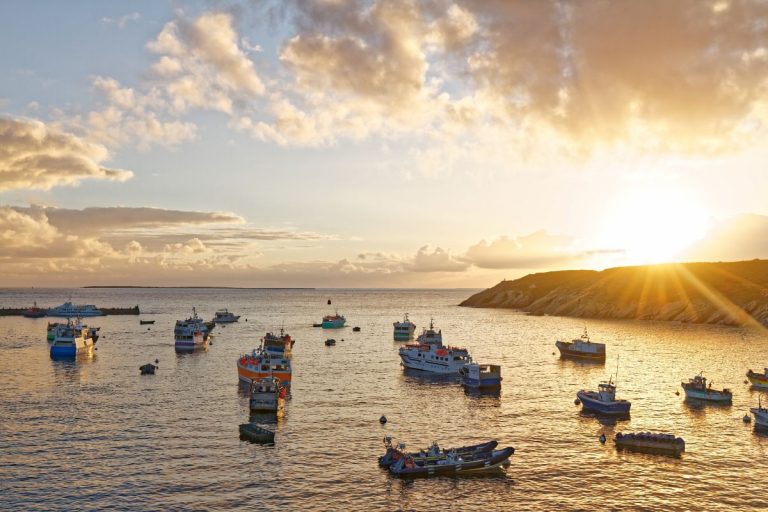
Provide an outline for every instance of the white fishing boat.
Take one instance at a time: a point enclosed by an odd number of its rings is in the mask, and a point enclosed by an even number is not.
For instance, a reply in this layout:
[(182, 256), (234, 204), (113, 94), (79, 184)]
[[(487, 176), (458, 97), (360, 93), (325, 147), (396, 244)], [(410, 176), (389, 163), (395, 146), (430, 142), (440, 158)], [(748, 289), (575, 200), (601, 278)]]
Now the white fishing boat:
[(61, 305), (47, 310), (47, 315), (53, 317), (79, 318), (84, 317), (102, 316), (104, 314), (94, 305), (76, 305), (69, 301)]
[(435, 330), (434, 323), (433, 319), (430, 319), (430, 324), (429, 328), (423, 328), (422, 333), (418, 336), (416, 341), (421, 344), (442, 343), (442, 334), (441, 330), (437, 331)]
[(408, 344), (398, 350), (403, 366), (407, 368), (442, 374), (458, 374), (461, 369), (466, 365), (472, 363), (472, 359), (466, 348), (444, 346), (441, 341), (433, 341), (426, 343)]
[(205, 322), (197, 316), (195, 309), (193, 307), (193, 316), (185, 320), (177, 320), (174, 330), (175, 346), (176, 351), (185, 352), (207, 349), (209, 340), (209, 333), (208, 328)]
[(223, 309), (216, 311), (213, 321), (216, 323), (233, 323), (238, 321), (240, 317), (239, 315), (235, 315), (226, 309)]
[(698, 375), (681, 384), (685, 392), (686, 398), (690, 398), (723, 403), (731, 403), (732, 399), (732, 392), (727, 388), (720, 390), (712, 389), (712, 382), (707, 383), (707, 379), (704, 377), (703, 372)]
[(393, 335), (395, 341), (408, 341), (412, 340), (416, 329), (416, 325), (408, 319), (408, 313), (405, 313), (403, 322), (393, 322), (394, 331)]

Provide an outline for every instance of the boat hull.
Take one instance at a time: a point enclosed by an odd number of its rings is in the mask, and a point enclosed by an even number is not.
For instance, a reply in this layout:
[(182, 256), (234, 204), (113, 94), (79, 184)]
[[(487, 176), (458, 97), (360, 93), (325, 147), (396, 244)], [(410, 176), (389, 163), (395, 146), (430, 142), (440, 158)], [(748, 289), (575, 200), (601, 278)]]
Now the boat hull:
[(753, 372), (749, 371), (746, 375), (749, 381), (753, 387), (763, 389), (768, 389), (768, 375)]
[(752, 408), (751, 411), (755, 419), (755, 428), (762, 430), (768, 430), (768, 409)]
[(410, 355), (401, 353), (401, 363), (405, 368), (443, 375), (458, 374), (464, 363), (452, 366), (451, 361), (441, 362), (435, 362), (416, 359)]
[(477, 389), (501, 389), (501, 378), (499, 377), (482, 378), (478, 379), (472, 378), (468, 376), (462, 376), (462, 384), (466, 387)]
[(336, 321), (323, 321), (321, 325), (322, 329), (336, 329), (344, 327), (345, 323), (346, 322), (342, 320), (338, 320)]
[(577, 396), (581, 402), (584, 410), (590, 411), (605, 415), (609, 415), (622, 416), (629, 415), (631, 406), (630, 402), (623, 400), (604, 402), (597, 399), (597, 393), (586, 391), (578, 391)]
[(241, 424), (239, 427), (240, 439), (257, 443), (274, 443), (274, 432), (256, 425), (250, 424)]
[(678, 437), (679, 441), (674, 440), (668, 441), (657, 441), (650, 439), (639, 439), (631, 436), (626, 436), (618, 437), (622, 435), (618, 433), (614, 441), (616, 448), (631, 451), (645, 453), (666, 455), (679, 456), (685, 451), (685, 443)]
[(688, 389), (684, 388), (686, 398), (721, 403), (732, 403), (732, 393), (725, 393), (715, 390), (708, 390)]
[(192, 352), (202, 350), (206, 350), (208, 347), (208, 338), (206, 338), (201, 342), (196, 342), (192, 340), (181, 340), (177, 339), (175, 342), (175, 350), (178, 352)]
[(50, 357), (54, 359), (65, 358), (74, 358), (79, 354), (87, 353), (91, 351), (93, 347), (93, 341), (89, 339), (78, 340), (74, 343), (65, 345), (58, 345), (54, 343), (50, 348)]

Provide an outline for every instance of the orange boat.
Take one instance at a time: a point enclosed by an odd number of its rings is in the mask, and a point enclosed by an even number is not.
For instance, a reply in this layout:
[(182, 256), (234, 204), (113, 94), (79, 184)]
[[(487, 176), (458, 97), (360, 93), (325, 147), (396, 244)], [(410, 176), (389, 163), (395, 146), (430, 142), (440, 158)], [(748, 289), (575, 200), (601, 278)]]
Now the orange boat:
[(273, 354), (264, 350), (261, 347), (253, 350), (251, 354), (246, 354), (237, 359), (237, 370), (240, 381), (248, 383), (270, 377), (277, 377), (286, 388), (290, 386), (292, 373), (290, 359), (280, 355)]

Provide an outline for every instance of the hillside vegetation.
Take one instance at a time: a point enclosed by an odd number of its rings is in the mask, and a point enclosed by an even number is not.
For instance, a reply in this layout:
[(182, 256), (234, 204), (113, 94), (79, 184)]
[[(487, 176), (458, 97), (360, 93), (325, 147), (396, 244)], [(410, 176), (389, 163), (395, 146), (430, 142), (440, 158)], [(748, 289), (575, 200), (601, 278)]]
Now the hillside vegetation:
[(460, 306), (477, 307), (512, 308), (538, 315), (553, 315), (592, 318), (627, 319), (644, 319), (734, 325), (761, 324), (768, 327), (768, 259), (736, 262), (689, 263), (610, 268), (602, 271), (578, 270), (559, 271), (531, 274), (513, 281), (504, 281), (465, 300)]

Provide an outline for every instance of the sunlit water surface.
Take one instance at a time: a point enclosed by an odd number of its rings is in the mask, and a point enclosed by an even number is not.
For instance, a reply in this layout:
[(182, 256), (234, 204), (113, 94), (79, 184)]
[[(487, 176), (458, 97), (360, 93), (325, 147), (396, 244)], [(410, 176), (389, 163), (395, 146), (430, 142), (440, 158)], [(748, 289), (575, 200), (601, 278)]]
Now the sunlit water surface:
[[(667, 323), (586, 321), (593, 340), (608, 343), (608, 364), (592, 365), (560, 360), (553, 352), (555, 338), (579, 336), (585, 322), (577, 319), (527, 316), (513, 311), (460, 308), (455, 305), (471, 293), (466, 290), (249, 290), (81, 289), (72, 291), (73, 300), (105, 306), (141, 305), (144, 318), (157, 320), (153, 326), (140, 326), (136, 316), (112, 316), (89, 320), (103, 332), (93, 356), (72, 362), (51, 361), (45, 338), (46, 319), (0, 317), (0, 509), (69, 510), (224, 510), (393, 510), (398, 508), (420, 510), (588, 510), (740, 510), (767, 506), (768, 440), (741, 421), (759, 395), (743, 383), (746, 369), (768, 367), (768, 337), (761, 331)], [(265, 332), (282, 326), (295, 338), (293, 390), (283, 417), (270, 426), (277, 431), (274, 447), (239, 441), (238, 424), (248, 421), (247, 397), (237, 384), (236, 357), (254, 347)], [(467, 345), (476, 361), (501, 363), (504, 381), (500, 397), (468, 396), (455, 380), (432, 380), (402, 371), (391, 327), (407, 311), (421, 330), (433, 315), (448, 344)], [(496, 439), (517, 449), (508, 472), (485, 478), (438, 478), (408, 482), (392, 478), (376, 464), (384, 435), (392, 435), (416, 449), (438, 439), (445, 446)], [(214, 343), (206, 353), (175, 355), (172, 332), (174, 320), (188, 316), (193, 305), (207, 318), (224, 306), (242, 316), (240, 323), (217, 329)], [(573, 399), (580, 388), (593, 388), (615, 370), (619, 355), (618, 395), (633, 402), (631, 419), (612, 426), (581, 414)], [(600, 445), (599, 434), (643, 430), (672, 432), (685, 438), (688, 449), (681, 459), (617, 452), (610, 442)], [(734, 389), (734, 404), (728, 407), (690, 405), (677, 395), (681, 381), (703, 370), (717, 386)], [(0, 290), (0, 306), (61, 304), (70, 292), (59, 290)], [(310, 325), (335, 309), (347, 316), (350, 327), (330, 333)], [(140, 377), (138, 367), (159, 358), (158, 374)], [(323, 344), (329, 335), (339, 340), (334, 348)], [(390, 421), (382, 427), (377, 419), (384, 413)]]

